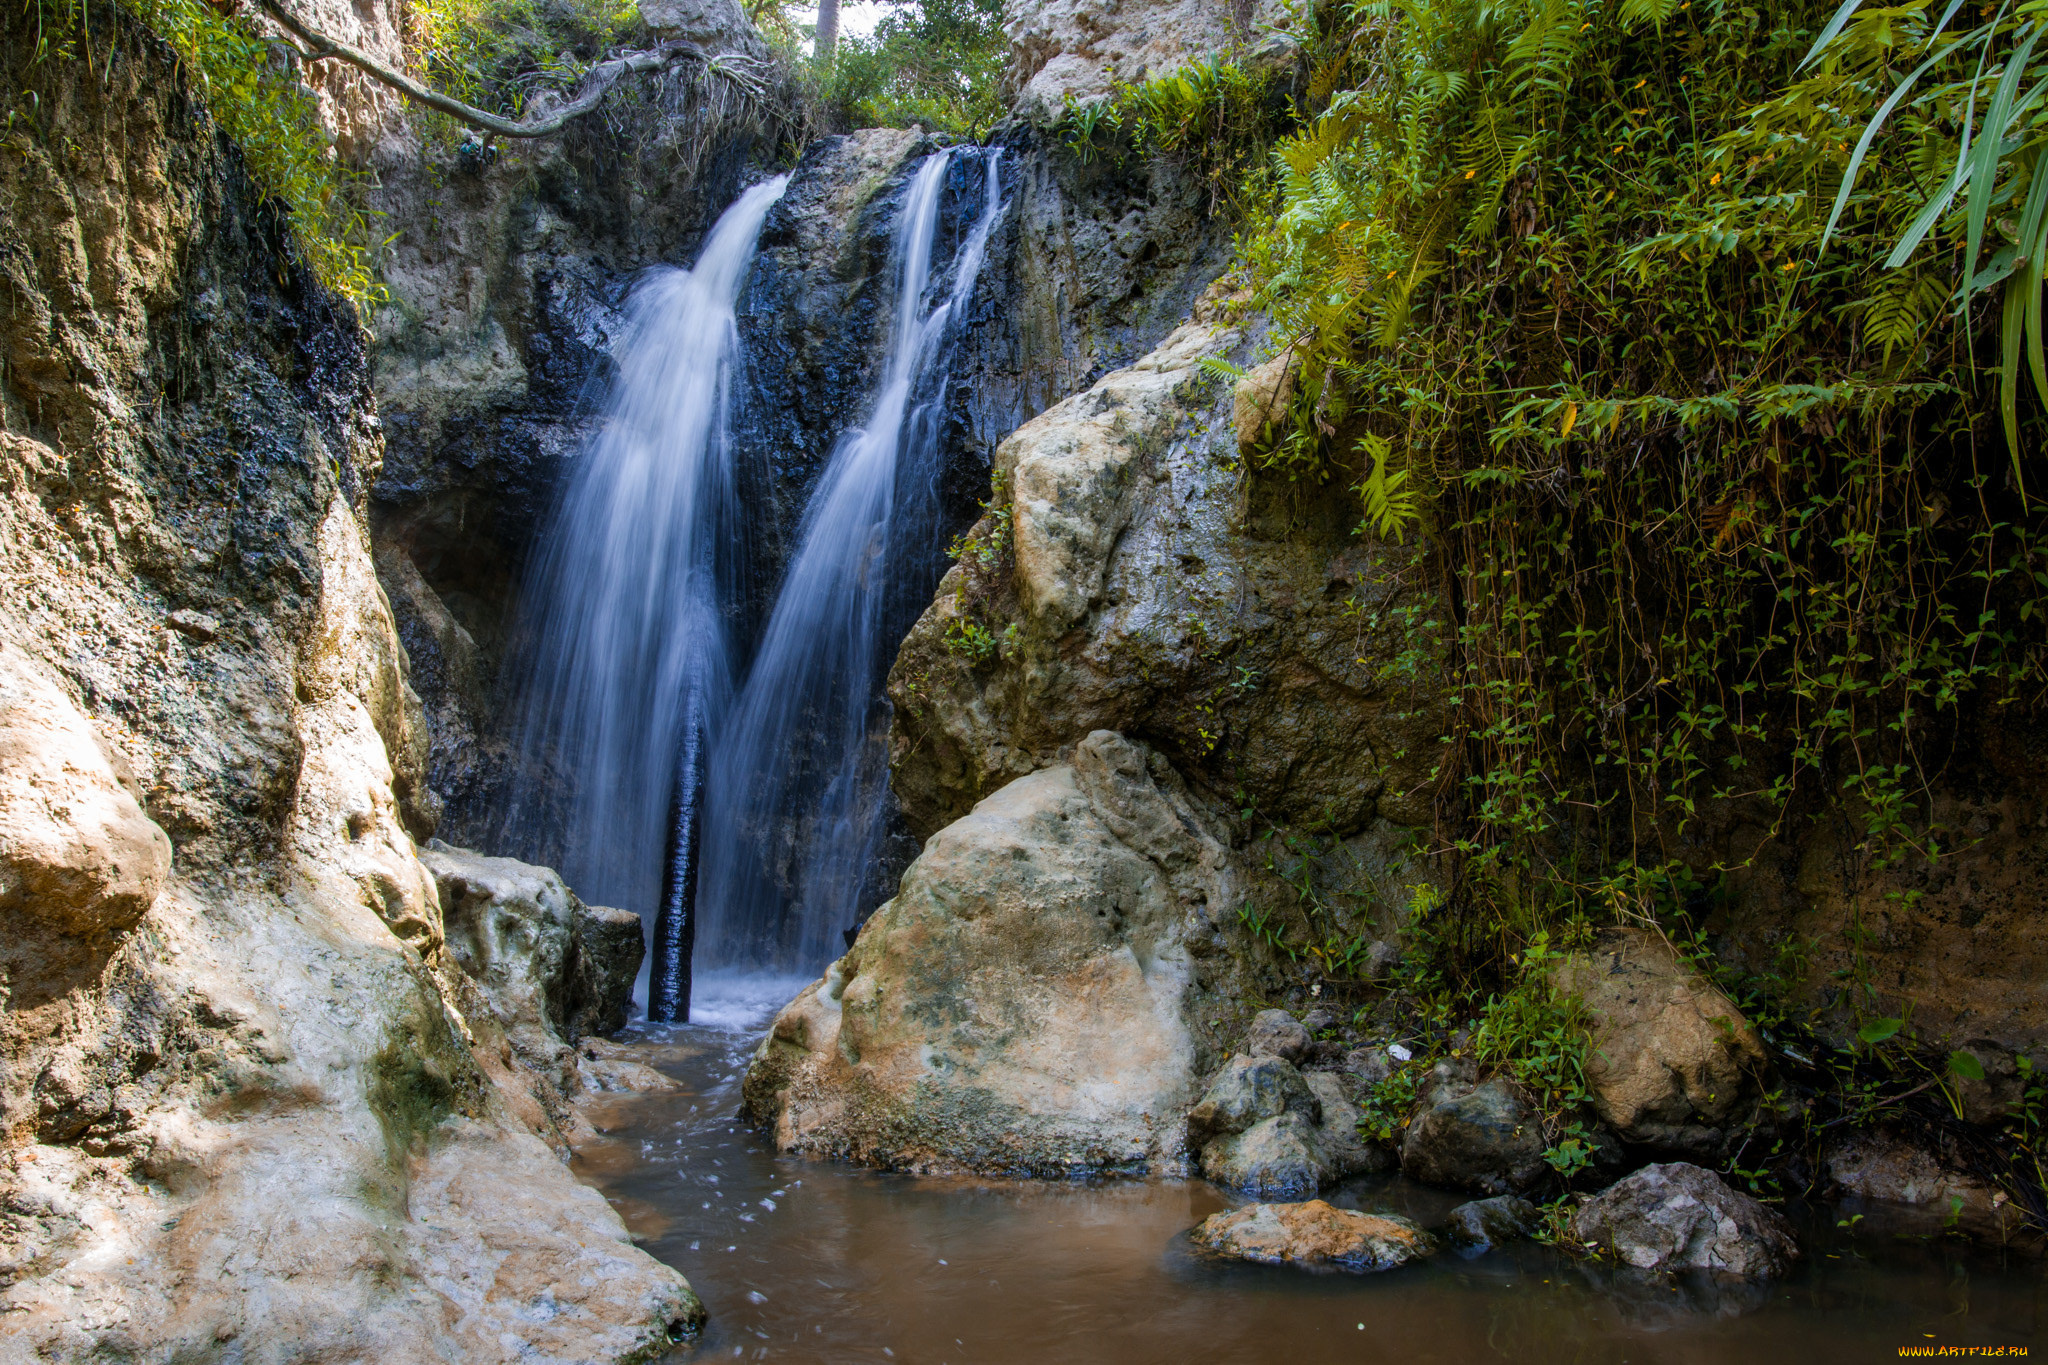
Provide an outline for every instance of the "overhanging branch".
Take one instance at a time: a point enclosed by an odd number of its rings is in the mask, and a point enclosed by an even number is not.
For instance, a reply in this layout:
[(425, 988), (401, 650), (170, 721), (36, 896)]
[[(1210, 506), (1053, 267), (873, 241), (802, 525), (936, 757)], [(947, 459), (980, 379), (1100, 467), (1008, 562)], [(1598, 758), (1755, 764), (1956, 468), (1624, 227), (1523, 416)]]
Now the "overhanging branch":
[(478, 130), (514, 138), (537, 138), (557, 132), (572, 120), (594, 110), (617, 81), (628, 74), (664, 69), (679, 60), (693, 59), (758, 96), (765, 89), (760, 77), (745, 69), (752, 64), (747, 58), (729, 54), (713, 56), (691, 42), (671, 41), (653, 49), (633, 51), (599, 63), (586, 75), (573, 99), (520, 122), (502, 118), (430, 89), (363, 52), (307, 26), (276, 0), (257, 0), (261, 8), (308, 48), (299, 56), (309, 62), (335, 58), (355, 66), (379, 82)]

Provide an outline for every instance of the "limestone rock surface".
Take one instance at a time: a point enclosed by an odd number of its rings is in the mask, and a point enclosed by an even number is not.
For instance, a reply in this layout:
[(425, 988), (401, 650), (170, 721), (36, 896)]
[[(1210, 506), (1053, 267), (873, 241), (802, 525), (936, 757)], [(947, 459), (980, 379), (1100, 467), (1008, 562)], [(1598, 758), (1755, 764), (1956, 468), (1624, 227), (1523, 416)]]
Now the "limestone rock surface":
[[(1429, 775), (1443, 727), (1431, 675), (1388, 679), (1359, 615), (1409, 602), (1421, 577), (1403, 572), (1416, 550), (1361, 541), (1342, 497), (1296, 498), (1281, 481), (1244, 479), (1230, 422), (1230, 392), (1199, 364), (1205, 356), (1245, 355), (1253, 346), (1243, 328), (1224, 323), (1220, 294), (1151, 353), (1019, 426), (996, 450), (998, 496), (905, 643), (891, 674), (893, 783), (913, 831), (923, 834), (957, 818), (983, 795), (1054, 760), (1060, 749), (1101, 727), (1143, 734), (1186, 771), (1210, 774), (1218, 789), (1247, 792), (1273, 818), (1310, 819), (1340, 835), (1383, 834), (1430, 818)], [(948, 644), (971, 623), (999, 641), (992, 656), (971, 659)]]
[[(681, 1276), (634, 1248), (604, 1199), (579, 1186), (487, 1075), (444, 938), (437, 887), (413, 851), (432, 815), (420, 796), (424, 739), (390, 610), (372, 569), (363, 498), (379, 467), (381, 435), (354, 313), (312, 279), (164, 44), (112, 10), (92, 27), (97, 60), (35, 64), (35, 11), (0, 9), (0, 75), (40, 96), (38, 122), (12, 132), (0, 179), (0, 429), (0, 641), (0, 818), (9, 932), (0, 991), (0, 1355), (9, 1360), (304, 1360), (605, 1362), (647, 1358), (703, 1313)], [(21, 955), (24, 926), (52, 913), (69, 927), (43, 940), (92, 943), (78, 958)]]
[(0, 912), (12, 926), (9, 948), (17, 952), (52, 935), (75, 940), (99, 940), (110, 950), (111, 936), (134, 926), (154, 903), (171, 867), (171, 843), (122, 784), (86, 719), (40, 667), (14, 644), (0, 644)]
[(1302, 1061), (1311, 1044), (1311, 1032), (1300, 1022), (1283, 1010), (1265, 1010), (1254, 1016), (1246, 1045), (1247, 1051), (1254, 1056), (1272, 1056), (1294, 1064)]
[(1723, 992), (1680, 961), (1661, 935), (1632, 927), (1606, 930), (1586, 952), (1566, 960), (1555, 976), (1558, 986), (1578, 996), (1591, 1016), (1590, 1046), (1584, 1074), (1595, 1110), (1626, 1141), (1669, 1151), (1711, 1155), (1754, 1119), (1768, 1060), (1759, 1037)]
[(1339, 1178), (1320, 1141), (1318, 1125), (1303, 1115), (1292, 1111), (1259, 1120), (1240, 1133), (1215, 1138), (1201, 1150), (1201, 1171), (1207, 1179), (1256, 1198), (1301, 1199), (1314, 1194)]
[(1623, 1263), (1638, 1270), (1662, 1272), (1700, 1270), (1746, 1279), (1772, 1278), (1784, 1274), (1800, 1254), (1790, 1226), (1779, 1212), (1730, 1187), (1712, 1173), (1694, 1165), (1676, 1162), (1649, 1166), (1623, 1179), (1582, 1206), (1573, 1226), (1580, 1241), (1609, 1252)]
[(631, 1012), (634, 986), (646, 951), (644, 928), (638, 914), (612, 907), (579, 904), (573, 920), (573, 946), (567, 984), (565, 1036), (575, 1040), (590, 1034), (613, 1034), (626, 1026)]
[(2004, 1241), (2026, 1233), (2026, 1220), (2018, 1207), (1986, 1181), (1945, 1164), (1933, 1153), (1895, 1132), (1878, 1130), (1852, 1133), (1835, 1139), (1823, 1152), (1823, 1166), (1838, 1192), (1858, 1198), (1925, 1211), (1930, 1222), (1956, 1226), (1973, 1235)]
[(1407, 1219), (1338, 1208), (1320, 1199), (1299, 1203), (1260, 1203), (1209, 1217), (1191, 1233), (1196, 1241), (1221, 1254), (1263, 1263), (1365, 1272), (1386, 1270), (1431, 1254), (1434, 1248), (1427, 1234)]
[(1011, 44), (1010, 82), (1018, 92), (1014, 108), (1020, 116), (1039, 122), (1056, 121), (1069, 99), (1086, 101), (1106, 96), (1115, 84), (1141, 82), (1224, 52), (1271, 47), (1273, 29), (1284, 21), (1285, 7), (1268, 0), (1246, 7), (1209, 0), (1130, 0), (1110, 7), (1078, 0), (1049, 0), (1006, 6), (1004, 27)]
[(1254, 1057), (1241, 1054), (1232, 1057), (1210, 1082), (1189, 1116), (1190, 1141), (1202, 1142), (1211, 1137), (1237, 1134), (1261, 1121), (1292, 1110), (1315, 1122), (1320, 1121), (1322, 1109), (1319, 1099), (1293, 1065), (1283, 1058), (1271, 1056)]
[(745, 1112), (771, 1127), (779, 1149), (920, 1170), (964, 1169), (1055, 1174), (1102, 1168), (1175, 1167), (1183, 1155), (1186, 1110), (1194, 1098), (1196, 1045), (1185, 1010), (1191, 975), (1184, 926), (1202, 903), (1227, 903), (1232, 872), (1227, 851), (1164, 761), (1118, 734), (1098, 732), (1076, 747), (1071, 761), (1014, 781), (932, 838), (903, 877), (898, 895), (871, 918), (850, 951), (780, 1013), (746, 1075)]

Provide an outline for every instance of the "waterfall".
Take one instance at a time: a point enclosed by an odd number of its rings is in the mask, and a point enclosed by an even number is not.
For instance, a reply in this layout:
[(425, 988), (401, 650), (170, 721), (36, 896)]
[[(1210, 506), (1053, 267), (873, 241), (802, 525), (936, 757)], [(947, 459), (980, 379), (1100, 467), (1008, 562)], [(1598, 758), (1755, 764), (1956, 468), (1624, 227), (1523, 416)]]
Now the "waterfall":
[[(732, 697), (731, 618), (738, 613), (748, 548), (730, 431), (731, 380), (738, 343), (734, 309), (764, 218), (786, 188), (786, 175), (748, 189), (717, 221), (693, 268), (652, 271), (635, 289), (601, 426), (578, 457), (543, 534), (521, 598), (526, 605), (510, 676), (523, 679), (513, 713), (522, 761), (502, 833), (515, 849), (560, 845), (559, 869), (582, 897), (648, 914), (657, 902), (680, 754), (715, 724)], [(550, 809), (555, 779), (566, 783), (566, 809)]]
[[(889, 610), (907, 588), (928, 596), (931, 582), (907, 583), (906, 569), (930, 560), (941, 532), (937, 491), (947, 358), (1000, 211), (1000, 152), (956, 151), (926, 157), (912, 176), (890, 248), (896, 303), (883, 369), (865, 422), (841, 435), (804, 513), (797, 543), (746, 683), (717, 737), (709, 761), (699, 886), (700, 956), (705, 965), (812, 970), (840, 952), (840, 935), (854, 920), (885, 829), (888, 708), (881, 686), (905, 621)], [(984, 158), (980, 214), (946, 269), (934, 277), (932, 257), (947, 173), (954, 156)]]

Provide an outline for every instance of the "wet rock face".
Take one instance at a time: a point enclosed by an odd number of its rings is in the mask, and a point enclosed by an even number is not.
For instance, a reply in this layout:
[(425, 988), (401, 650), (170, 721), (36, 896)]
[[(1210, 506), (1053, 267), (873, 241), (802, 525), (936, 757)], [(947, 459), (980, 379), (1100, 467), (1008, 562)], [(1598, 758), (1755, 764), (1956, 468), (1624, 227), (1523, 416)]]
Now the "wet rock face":
[(1519, 1090), (1510, 1081), (1495, 1079), (1476, 1086), (1454, 1085), (1439, 1088), (1411, 1120), (1403, 1143), (1401, 1161), (1403, 1172), (1422, 1182), (1494, 1195), (1522, 1192), (1535, 1187), (1549, 1172), (1540, 1120)]
[(1760, 1039), (1728, 998), (1710, 982), (1680, 962), (1662, 936), (1635, 928), (1606, 930), (1589, 950), (1563, 963), (1555, 977), (1558, 987), (1577, 996), (1591, 1016), (1585, 1077), (1595, 1110), (1625, 1141), (1665, 1151), (1712, 1155), (1753, 1126), (1769, 1063)]
[(1014, 782), (932, 839), (903, 877), (900, 893), (867, 923), (850, 952), (780, 1014), (746, 1075), (745, 1111), (771, 1128), (780, 1149), (907, 1169), (968, 1169), (1052, 1175), (1095, 1169), (1178, 1169), (1195, 1082), (1196, 1040), (1190, 1019), (1191, 966), (1184, 942), (1190, 918), (1203, 903), (1227, 903), (1235, 874), (1208, 817), (1155, 755), (1106, 731), (1086, 738), (1071, 761)]
[(1532, 1237), (1542, 1226), (1541, 1210), (1527, 1200), (1514, 1196), (1497, 1196), (1460, 1205), (1446, 1217), (1445, 1231), (1452, 1241), (1460, 1246), (1476, 1251)]
[[(437, 888), (412, 851), (432, 821), (421, 713), (371, 560), (361, 507), (381, 453), (366, 356), (349, 311), (307, 277), (160, 43), (123, 22), (93, 26), (95, 61), (33, 60), (35, 12), (0, 10), (0, 88), (37, 117), (13, 123), (0, 180), (0, 568), (18, 589), (0, 603), (0, 891), (12, 931), (0, 965), (0, 1305), (10, 1349), (26, 1357), (207, 1359), (249, 1348), (333, 1359), (616, 1360), (645, 1355), (675, 1322), (702, 1313), (682, 1278), (632, 1247), (605, 1201), (574, 1183), (468, 1046), (465, 998), (445, 948)], [(47, 952), (24, 955), (37, 923)]]
[[(1435, 737), (1445, 733), (1430, 677), (1387, 681), (1359, 613), (1405, 603), (1414, 551), (1358, 540), (1355, 519), (1326, 488), (1297, 503), (1278, 481), (1243, 479), (1228, 418), (1229, 392), (1198, 366), (1203, 356), (1247, 354), (1243, 333), (1218, 321), (1214, 301), (1152, 354), (1030, 421), (1002, 443), (996, 462), (1008, 498), (973, 530), (973, 543), (908, 637), (890, 677), (894, 788), (915, 832), (935, 828), (1014, 775), (1034, 768), (1093, 728), (1129, 725), (1220, 789), (1242, 792), (1272, 817), (1309, 819), (1342, 836), (1373, 829), (1392, 847), (1395, 825), (1427, 820)], [(987, 632), (993, 648), (978, 656), (957, 643), (972, 628)]]
[(1337, 1208), (1320, 1199), (1302, 1203), (1258, 1204), (1209, 1217), (1190, 1234), (1199, 1243), (1223, 1255), (1263, 1263), (1364, 1272), (1386, 1270), (1429, 1255), (1435, 1249), (1428, 1235), (1407, 1219)]
[(1789, 1224), (1776, 1211), (1731, 1188), (1711, 1172), (1684, 1162), (1649, 1166), (1620, 1181), (1587, 1203), (1576, 1217), (1574, 1228), (1579, 1240), (1613, 1254), (1622, 1263), (1638, 1270), (1665, 1272), (1697, 1269), (1747, 1279), (1771, 1278), (1784, 1274), (1800, 1254)]
[(483, 990), (500, 1022), (515, 1034), (523, 1030), (551, 1046), (577, 1042), (586, 1032), (611, 1032), (624, 1027), (644, 949), (640, 919), (629, 912), (582, 903), (552, 869), (474, 853), (433, 840), (418, 855), (437, 883), (449, 954)]

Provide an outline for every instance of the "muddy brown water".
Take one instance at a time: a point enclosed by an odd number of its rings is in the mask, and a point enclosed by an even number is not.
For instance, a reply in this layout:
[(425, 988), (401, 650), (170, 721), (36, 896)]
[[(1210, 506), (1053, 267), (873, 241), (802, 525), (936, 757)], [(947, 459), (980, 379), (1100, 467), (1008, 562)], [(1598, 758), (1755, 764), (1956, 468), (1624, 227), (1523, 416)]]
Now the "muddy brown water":
[[(1185, 1234), (1205, 1217), (1243, 1201), (1199, 1180), (1104, 1180), (1069, 1183), (917, 1178), (785, 1157), (735, 1120), (741, 1072), (770, 1015), (802, 982), (713, 982), (700, 989), (699, 1024), (627, 1034), (643, 1058), (682, 1084), (674, 1094), (614, 1097), (592, 1114), (603, 1135), (578, 1153), (574, 1171), (613, 1201), (639, 1245), (686, 1274), (712, 1314), (704, 1334), (671, 1360), (993, 1365), (1177, 1365), (1194, 1361), (1319, 1362), (1736, 1362), (1742, 1365), (1899, 1360), (1907, 1347), (2048, 1348), (2048, 1271), (2038, 1259), (1957, 1245), (1933, 1227), (1850, 1206), (1794, 1210), (1807, 1258), (1789, 1279), (1761, 1289), (1638, 1281), (1533, 1243), (1361, 1277), (1219, 1262), (1198, 1252)], [(1394, 1178), (1356, 1180), (1327, 1196), (1336, 1204), (1436, 1222), (1462, 1198)]]

